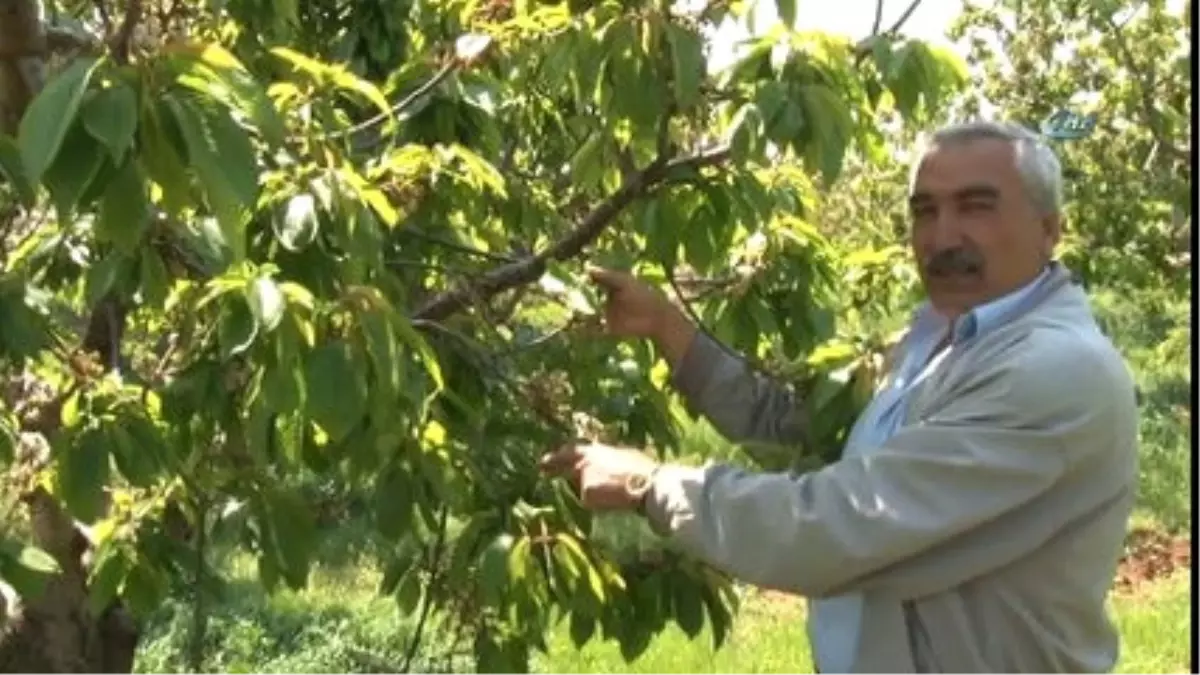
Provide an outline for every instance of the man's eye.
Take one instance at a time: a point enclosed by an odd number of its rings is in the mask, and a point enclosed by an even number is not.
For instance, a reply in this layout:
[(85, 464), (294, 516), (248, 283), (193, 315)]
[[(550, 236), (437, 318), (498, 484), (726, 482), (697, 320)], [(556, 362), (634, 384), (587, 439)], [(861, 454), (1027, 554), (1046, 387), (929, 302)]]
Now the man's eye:
[(994, 205), (990, 202), (966, 202), (961, 206), (962, 211), (969, 213), (977, 213), (991, 211), (994, 209)]

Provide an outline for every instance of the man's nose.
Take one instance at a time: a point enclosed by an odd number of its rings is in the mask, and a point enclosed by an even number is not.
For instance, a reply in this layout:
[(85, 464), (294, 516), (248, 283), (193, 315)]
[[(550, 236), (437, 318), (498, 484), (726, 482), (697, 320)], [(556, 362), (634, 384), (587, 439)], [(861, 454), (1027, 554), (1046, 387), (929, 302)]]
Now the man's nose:
[(946, 209), (940, 209), (936, 218), (932, 224), (931, 235), (934, 250), (942, 250), (954, 248), (958, 248), (963, 242), (962, 230), (958, 219)]

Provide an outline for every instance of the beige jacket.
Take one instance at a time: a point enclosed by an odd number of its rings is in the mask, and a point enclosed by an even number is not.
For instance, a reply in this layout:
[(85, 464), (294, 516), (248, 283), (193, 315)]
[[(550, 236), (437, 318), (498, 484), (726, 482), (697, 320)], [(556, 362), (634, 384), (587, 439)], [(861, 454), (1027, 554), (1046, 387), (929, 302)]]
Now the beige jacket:
[[(666, 467), (656, 476), (646, 509), (651, 523), (688, 551), (746, 582), (814, 597), (862, 592), (864, 609), (856, 672), (1106, 672), (1116, 664), (1119, 638), (1103, 607), (1122, 548), (1136, 489), (1137, 411), (1132, 380), (1122, 358), (1096, 325), (1084, 293), (1059, 266), (1058, 277), (1028, 311), (949, 354), (915, 394), (903, 427), (885, 446), (804, 475), (748, 473), (729, 466)], [(737, 442), (795, 442), (804, 424), (791, 391), (757, 374), (706, 336), (700, 336), (677, 369), (674, 382), (694, 412), (705, 415), (725, 434)]]

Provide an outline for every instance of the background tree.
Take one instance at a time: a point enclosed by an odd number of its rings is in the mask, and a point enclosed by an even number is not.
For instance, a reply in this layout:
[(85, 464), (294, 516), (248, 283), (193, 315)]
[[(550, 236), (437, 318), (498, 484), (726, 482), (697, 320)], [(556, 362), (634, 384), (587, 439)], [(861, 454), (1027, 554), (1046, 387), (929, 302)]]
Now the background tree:
[(1095, 130), (1087, 137), (1058, 144), (1068, 178), (1066, 260), (1086, 281), (1126, 290), (1164, 284), (1183, 294), (1189, 286), (1192, 177), (1190, 3), (1149, 0), (1134, 2), (1058, 2), (1051, 0), (1004, 0), (986, 3), (970, 2), (949, 33), (970, 45), (969, 63), (980, 72), (978, 95), (1000, 109), (999, 114), (1037, 128), (1059, 110), (1097, 117)]

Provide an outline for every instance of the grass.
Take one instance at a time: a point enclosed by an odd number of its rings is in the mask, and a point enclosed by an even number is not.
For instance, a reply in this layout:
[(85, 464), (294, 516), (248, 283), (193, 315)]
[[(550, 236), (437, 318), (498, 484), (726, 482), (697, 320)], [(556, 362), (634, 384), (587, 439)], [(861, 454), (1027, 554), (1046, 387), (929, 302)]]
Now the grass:
[[(398, 672), (409, 634), (407, 622), (398, 614), (393, 603), (374, 595), (379, 575), (366, 567), (320, 568), (309, 589), (301, 593), (285, 591), (270, 596), (252, 581), (253, 569), (241, 561), (234, 566), (238, 578), (210, 620), (207, 672)], [(534, 658), (535, 673), (710, 673), (733, 672), (762, 673), (813, 672), (805, 626), (803, 601), (778, 596), (748, 595), (725, 647), (715, 651), (707, 629), (693, 641), (673, 625), (659, 635), (641, 658), (627, 665), (614, 642), (595, 641), (576, 651), (564, 622), (550, 637), (548, 654)], [(1182, 569), (1163, 579), (1143, 585), (1134, 593), (1115, 594), (1110, 605), (1124, 642), (1116, 673), (1187, 673), (1190, 660), (1190, 570)], [(185, 654), (188, 613), (186, 603), (168, 603), (155, 619), (138, 655), (137, 672), (186, 672)], [(446, 664), (416, 664), (415, 671), (447, 672)], [(470, 668), (462, 662), (455, 670)]]
[[(624, 662), (615, 643), (593, 642), (576, 652), (566, 633), (555, 635), (549, 656), (538, 663), (540, 672), (580, 673), (721, 673), (725, 672), (768, 673), (812, 672), (812, 661), (804, 625), (803, 603), (757, 597), (749, 602), (740, 615), (728, 645), (715, 652), (707, 631), (692, 642), (682, 631), (673, 627), (662, 634), (643, 658), (629, 665)], [(1190, 665), (1190, 573), (1181, 569), (1169, 577), (1146, 587), (1139, 594), (1116, 596), (1110, 604), (1123, 639), (1122, 652), (1115, 673), (1165, 673), (1188, 672)]]
[[(354, 562), (370, 546), (364, 532), (352, 527), (339, 527), (307, 591), (266, 594), (254, 580), (254, 568), (238, 557), (232, 565), (234, 581), (211, 611), (206, 670), (225, 672), (397, 672), (402, 666), (410, 626), (390, 600), (376, 597), (379, 575), (369, 566)], [(1139, 498), (1133, 525), (1181, 534), (1189, 531), (1192, 524), (1190, 370), (1188, 360), (1190, 321), (1188, 304), (1162, 293), (1131, 296), (1094, 292), (1100, 322), (1125, 355), (1136, 377), (1142, 404)], [(715, 652), (707, 633), (692, 641), (673, 626), (657, 637), (641, 659), (626, 665), (616, 644), (595, 641), (576, 651), (564, 625), (551, 635), (549, 654), (534, 658), (536, 672), (812, 672), (802, 603), (753, 596), (744, 605), (726, 647)], [(1136, 593), (1113, 596), (1112, 611), (1124, 641), (1116, 673), (1188, 672), (1190, 657), (1190, 570), (1179, 570), (1169, 577), (1140, 587)], [(188, 602), (169, 602), (151, 619), (135, 665), (139, 672), (186, 672)], [(704, 424), (689, 428), (685, 446), (705, 447), (709, 457), (728, 459), (735, 452)], [(414, 671), (470, 671), (470, 663), (414, 663)], [(637, 538), (631, 528), (617, 528), (619, 535)]]

